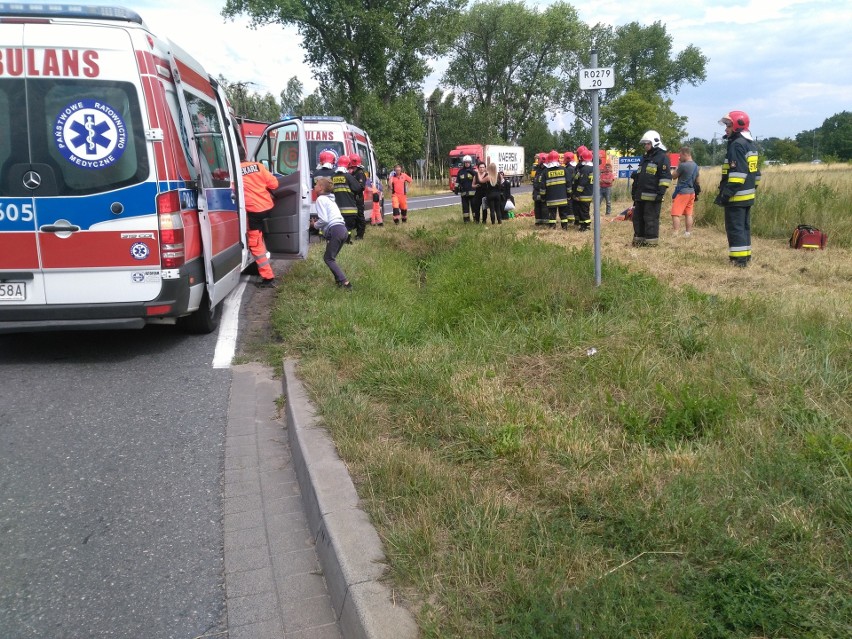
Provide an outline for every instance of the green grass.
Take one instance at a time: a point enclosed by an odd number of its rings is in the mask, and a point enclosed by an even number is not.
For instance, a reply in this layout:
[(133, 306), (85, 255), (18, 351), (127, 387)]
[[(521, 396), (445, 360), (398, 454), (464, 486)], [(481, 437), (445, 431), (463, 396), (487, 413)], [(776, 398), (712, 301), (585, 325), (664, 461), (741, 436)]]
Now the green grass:
[[(829, 235), (829, 246), (852, 248), (852, 217), (848, 213), (852, 195), (852, 165), (835, 165), (830, 169), (815, 170), (811, 165), (763, 168), (763, 175), (752, 212), (752, 230), (755, 235), (766, 238), (787, 239), (798, 224), (808, 224), (827, 231)], [(719, 169), (710, 169), (702, 179), (706, 189), (696, 207), (696, 217), (701, 220), (701, 224), (724, 230), (724, 209), (713, 204), (719, 179)]]
[(605, 260), (602, 286), (595, 289), (591, 251), (565, 248), (516, 235), (513, 227), (459, 226), (455, 208), (414, 215), (409, 225), (371, 232), (365, 242), (344, 248), (338, 260), (356, 287), (351, 295), (337, 290), (318, 250), (289, 272), (273, 313), (278, 340), (265, 354), (276, 366), (284, 354), (301, 357), (300, 372), (313, 394), (386, 546), (392, 580), (405, 593), (425, 637), (701, 637), (852, 637), (852, 405), (852, 326), (848, 317), (788, 311), (783, 298), (720, 298), (693, 289), (679, 290)]

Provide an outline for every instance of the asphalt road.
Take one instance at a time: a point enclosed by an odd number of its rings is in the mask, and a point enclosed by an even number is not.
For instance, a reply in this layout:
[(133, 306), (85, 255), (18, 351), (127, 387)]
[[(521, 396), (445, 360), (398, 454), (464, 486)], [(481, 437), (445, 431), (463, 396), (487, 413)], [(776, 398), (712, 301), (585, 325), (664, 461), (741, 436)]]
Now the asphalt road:
[(0, 638), (40, 638), (192, 638), (225, 630), (221, 485), (230, 370), (211, 368), (216, 335), (194, 337), (165, 326), (127, 332), (29, 334), (0, 337)]
[[(421, 196), (408, 198), (409, 210), (413, 211), (460, 204), (460, 196), (454, 194), (448, 191), (446, 194)], [(512, 194), (521, 194), (531, 192), (532, 188), (530, 184), (525, 184), (512, 190)], [(386, 213), (390, 213), (390, 200), (386, 199), (386, 205), (385, 209)]]

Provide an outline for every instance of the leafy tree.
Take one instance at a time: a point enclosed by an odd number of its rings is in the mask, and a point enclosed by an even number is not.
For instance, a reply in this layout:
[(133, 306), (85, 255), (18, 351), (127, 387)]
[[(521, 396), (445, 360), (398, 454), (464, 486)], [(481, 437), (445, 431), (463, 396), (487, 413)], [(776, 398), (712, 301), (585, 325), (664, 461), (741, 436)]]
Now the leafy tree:
[(686, 140), (685, 145), (690, 147), (694, 161), (699, 165), (708, 165), (712, 164), (712, 161), (710, 145), (705, 139), (694, 137)]
[(572, 6), (564, 2), (555, 2), (541, 12), (527, 8), (523, 2), (491, 0), (475, 4), (460, 20), (460, 33), (441, 84), (457, 90), (457, 95), (470, 102), (482, 120), (480, 138), (498, 136), (504, 140), (514, 142), (525, 136), (527, 125), (538, 120), (563, 102), (564, 83), (560, 80), (565, 68), (576, 67), (585, 29)]
[(820, 157), (821, 150), (823, 149), (823, 137), (821, 129), (817, 128), (800, 132), (795, 137), (795, 142), (802, 151), (800, 161), (808, 159), (816, 159)]
[(288, 81), (285, 89), (280, 92), (280, 109), (282, 114), (296, 114), (302, 104), (304, 85), (296, 76), (292, 76)]
[(679, 116), (671, 109), (672, 101), (653, 94), (649, 99), (638, 92), (630, 90), (602, 109), (602, 119), (611, 123), (603, 136), (608, 147), (617, 149), (624, 154), (641, 154), (644, 150), (638, 142), (647, 130), (652, 129), (659, 132), (664, 145), (671, 150), (678, 148), (681, 142), (686, 136), (684, 129), (686, 118)]
[(708, 60), (696, 46), (690, 45), (676, 54), (672, 52), (673, 40), (661, 21), (646, 26), (633, 22), (615, 27), (598, 24), (591, 31), (599, 53), (599, 66), (613, 66), (615, 70), (615, 87), (605, 93), (607, 98), (614, 99), (632, 90), (645, 94), (660, 94), (666, 96), (677, 94), (684, 84), (696, 86), (706, 79), (706, 67)]
[(237, 117), (269, 122), (279, 119), (279, 105), (272, 94), (268, 92), (264, 95), (247, 90), (252, 83), (240, 82), (230, 82), (220, 74), (218, 81), (223, 88), (234, 112)]
[(536, 153), (542, 152), (546, 152), (552, 149), (556, 149), (558, 145), (556, 137), (549, 129), (546, 119), (542, 117), (528, 123), (524, 136), (520, 140), (520, 145), (524, 147), (525, 153), (525, 159), (527, 164), (526, 171), (528, 172), (534, 161)]
[(828, 118), (824, 122), (820, 130), (823, 140), (822, 149), (824, 155), (831, 155), (842, 161), (852, 160), (852, 112), (844, 111)]
[(306, 61), (312, 68), (324, 93), (337, 90), (339, 99), (334, 101), (341, 114), (362, 127), (362, 107), (369, 94), (374, 94), (387, 108), (395, 98), (405, 95), (419, 87), (429, 70), (428, 62), (431, 58), (441, 55), (453, 40), (452, 19), (465, 5), (466, 0), (372, 0), (368, 2), (347, 2), (339, 0), (227, 0), (222, 13), (227, 19), (246, 13), (254, 26), (269, 24), (294, 25), (302, 37)]
[(792, 163), (801, 161), (803, 153), (798, 144), (793, 140), (789, 138), (784, 138), (775, 143), (773, 151), (773, 159), (777, 159), (787, 163)]
[(421, 95), (412, 91), (395, 99), (387, 106), (374, 94), (369, 94), (364, 100), (362, 114), (362, 127), (369, 132), (374, 144), (379, 166), (391, 167), (399, 161), (409, 172), (413, 173), (416, 159), (422, 157), (425, 134)]

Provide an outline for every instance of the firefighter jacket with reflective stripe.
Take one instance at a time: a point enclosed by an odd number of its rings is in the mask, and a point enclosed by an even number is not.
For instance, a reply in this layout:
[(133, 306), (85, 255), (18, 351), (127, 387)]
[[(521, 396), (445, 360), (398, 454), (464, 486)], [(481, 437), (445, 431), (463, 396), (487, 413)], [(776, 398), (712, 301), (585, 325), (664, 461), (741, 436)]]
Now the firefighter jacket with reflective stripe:
[(658, 147), (653, 147), (642, 156), (639, 167), (634, 176), (634, 180), (631, 191), (634, 202), (641, 201), (662, 201), (666, 191), (671, 183), (671, 174), (668, 155), (664, 150)]
[(579, 165), (576, 174), (574, 184), (574, 195), (576, 200), (582, 202), (592, 202), (593, 198), (593, 187), (594, 179), (593, 172), (594, 170), (591, 162), (584, 162)]
[(321, 177), (326, 177), (330, 179), (335, 175), (335, 171), (333, 168), (322, 166), (312, 172), (312, 183), (315, 187), (317, 180)]
[(723, 205), (740, 206), (749, 206), (754, 203), (756, 190), (760, 177), (758, 169), (758, 151), (755, 143), (745, 137), (739, 132), (733, 132), (728, 140), (727, 155), (722, 167), (722, 176), (720, 184), (720, 199)]
[(558, 164), (552, 165), (546, 165), (542, 171), (540, 194), (548, 207), (565, 206), (568, 202), (568, 196), (569, 190), (566, 167)]
[(366, 174), (363, 167), (359, 166), (352, 170), (351, 174), (361, 186), (361, 192), (355, 194), (356, 203), (358, 207), (359, 211), (363, 212), (365, 196), (364, 192), (367, 180)]
[(461, 195), (471, 197), (475, 195), (475, 188), (473, 184), (474, 178), (476, 174), (473, 168), (469, 166), (467, 167), (463, 166), (458, 172), (456, 178), (456, 192)]
[(242, 162), (241, 165), (246, 211), (252, 213), (266, 212), (273, 208), (274, 203), (270, 192), (278, 188), (278, 181), (274, 176), (263, 164), (256, 162)]
[(332, 177), (333, 191), (336, 202), (342, 215), (357, 215), (358, 211), (356, 198), (356, 194), (361, 195), (364, 189), (358, 182), (346, 169), (338, 168)]
[(542, 163), (535, 164), (534, 175), (532, 179), (533, 193), (533, 201), (541, 201), (544, 199), (541, 192), (543, 187), (542, 185), (543, 175), (546, 166)]

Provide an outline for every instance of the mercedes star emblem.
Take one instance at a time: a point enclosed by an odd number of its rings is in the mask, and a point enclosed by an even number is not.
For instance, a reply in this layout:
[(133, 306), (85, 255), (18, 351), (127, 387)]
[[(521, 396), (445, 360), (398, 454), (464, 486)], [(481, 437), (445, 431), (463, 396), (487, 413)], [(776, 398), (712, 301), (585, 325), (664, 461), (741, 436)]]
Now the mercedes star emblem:
[(25, 187), (31, 190), (35, 190), (40, 186), (42, 181), (41, 176), (36, 172), (31, 170), (24, 174), (23, 183)]

